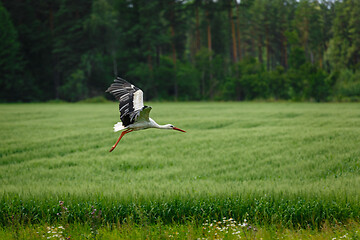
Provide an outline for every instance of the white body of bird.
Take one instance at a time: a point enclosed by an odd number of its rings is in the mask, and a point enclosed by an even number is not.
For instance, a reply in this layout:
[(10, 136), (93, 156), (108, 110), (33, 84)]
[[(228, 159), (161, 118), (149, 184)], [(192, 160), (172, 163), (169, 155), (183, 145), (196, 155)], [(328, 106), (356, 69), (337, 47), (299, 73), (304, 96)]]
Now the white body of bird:
[(150, 128), (167, 129), (172, 129), (175, 127), (170, 124), (162, 125), (157, 124), (153, 119), (149, 118), (149, 121), (139, 121), (129, 125), (127, 127), (123, 126), (123, 123), (121, 122), (116, 123), (114, 126), (114, 132), (117, 132), (126, 129), (131, 129), (135, 131), (138, 130), (142, 130)]

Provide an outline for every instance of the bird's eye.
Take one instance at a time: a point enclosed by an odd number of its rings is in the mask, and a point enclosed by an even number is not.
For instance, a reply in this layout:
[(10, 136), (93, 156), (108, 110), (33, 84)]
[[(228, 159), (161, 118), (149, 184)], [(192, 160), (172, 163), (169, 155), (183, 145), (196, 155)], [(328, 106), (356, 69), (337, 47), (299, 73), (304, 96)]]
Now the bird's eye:
[(172, 128), (175, 126), (171, 125), (169, 126)]

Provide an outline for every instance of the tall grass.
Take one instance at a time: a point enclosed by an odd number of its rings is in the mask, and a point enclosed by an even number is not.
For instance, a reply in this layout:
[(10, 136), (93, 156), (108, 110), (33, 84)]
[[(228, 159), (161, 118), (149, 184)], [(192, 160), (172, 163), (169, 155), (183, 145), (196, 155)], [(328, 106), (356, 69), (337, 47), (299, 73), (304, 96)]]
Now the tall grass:
[(252, 221), (264, 224), (281, 224), (285, 226), (317, 227), (325, 221), (343, 221), (349, 219), (359, 220), (360, 214), (359, 194), (360, 184), (360, 109), (358, 104), (266, 103), (152, 103), (152, 117), (161, 124), (170, 123), (188, 131), (184, 134), (173, 131), (149, 130), (127, 134), (112, 153), (107, 152), (119, 136), (112, 132), (112, 125), (120, 119), (116, 103), (98, 104), (0, 104), (0, 206), (1, 210), (0, 223), (5, 226), (13, 221), (37, 223), (61, 221), (58, 214), (60, 210), (59, 201), (63, 201), (69, 210), (66, 221), (81, 222), (87, 221), (93, 205), (102, 211), (102, 222), (142, 221), (171, 223), (192, 220), (199, 222), (224, 217), (243, 219), (245, 215)]

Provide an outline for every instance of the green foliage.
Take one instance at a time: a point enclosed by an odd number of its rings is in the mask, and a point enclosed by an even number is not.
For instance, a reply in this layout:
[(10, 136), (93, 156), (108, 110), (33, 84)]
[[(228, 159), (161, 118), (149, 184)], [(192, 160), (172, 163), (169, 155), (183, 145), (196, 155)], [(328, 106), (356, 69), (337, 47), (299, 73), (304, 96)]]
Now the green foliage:
[(330, 85), (328, 80), (327, 79), (327, 74), (321, 69), (317, 69), (315, 68), (313, 73), (309, 76), (308, 97), (314, 99), (319, 102), (322, 101), (326, 101), (330, 95), (331, 91), (331, 85)]
[[(0, 1), (0, 23), (1, 21), (0, 30), (0, 71), (1, 75), (0, 80), (0, 99), (2, 100), (15, 101), (20, 98), (22, 94), (27, 94), (26, 88), (29, 84), (23, 76), (22, 72), (24, 63), (21, 55), (20, 48), (20, 44), (18, 40), (18, 35), (16, 30), (11, 20), (10, 16), (8, 12)], [(27, 96), (26, 99), (28, 99), (31, 97)]]
[(110, 102), (103, 96), (97, 96), (99, 97), (94, 97), (85, 99), (78, 102), (79, 103), (103, 103)]
[(180, 98), (180, 100), (199, 100), (200, 98), (200, 81), (199, 83), (200, 75), (201, 73), (192, 65), (188, 63), (182, 63), (182, 62), (177, 65), (176, 73), (176, 77), (178, 85), (178, 90)]
[[(176, 72), (175, 67), (172, 61), (169, 57), (162, 57), (160, 60), (160, 64), (153, 69), (153, 79), (157, 79), (156, 80), (157, 83), (155, 87), (157, 88), (156, 92), (159, 99), (171, 99), (171, 96), (175, 96), (175, 91)], [(151, 85), (153, 81), (149, 82)]]
[[(2, 23), (1, 26), (0, 36), (1, 48), (0, 56), (1, 62), (0, 61), (1, 72), (4, 73), (3, 78), (13, 77), (11, 76), (17, 69), (18, 65), (15, 63), (20, 60), (19, 55), (18, 57), (20, 46), (18, 39), (16, 30), (14, 27), (8, 12), (3, 6), (0, 1), (0, 19)], [(8, 59), (9, 63), (6, 62)], [(10, 68), (13, 67), (13, 69)]]
[(132, 70), (128, 72), (128, 77), (135, 80), (132, 82), (136, 82), (139, 87), (143, 90), (145, 100), (150, 99), (157, 98), (157, 86), (151, 83), (155, 82), (153, 80), (153, 74), (151, 70), (152, 69), (149, 69), (148, 65), (144, 63), (140, 63), (135, 66), (131, 68)]
[(281, 66), (278, 66), (275, 70), (268, 73), (269, 85), (269, 91), (274, 99), (289, 99), (289, 92), (290, 84), (288, 79), (285, 73), (285, 69)]
[[(298, 69), (303, 65), (306, 63), (305, 54), (305, 52), (303, 48), (299, 47), (293, 47), (291, 50), (289, 57), (289, 63), (290, 69)], [(300, 75), (299, 77), (301, 77)]]
[(268, 89), (267, 78), (263, 77), (265, 71), (262, 65), (254, 60), (256, 59), (250, 59), (247, 61), (245, 61), (239, 64), (239, 76), (240, 76), (239, 80), (240, 88), (244, 94), (246, 100), (256, 99), (256, 97), (261, 98), (267, 98)]
[(324, 47), (323, 44), (325, 44), (327, 40), (326, 37), (326, 32), (322, 29), (326, 29), (324, 25), (324, 15), (321, 8), (321, 4), (316, 1), (303, 0), (299, 2), (299, 4), (296, 9), (295, 14), (294, 23), (297, 29), (300, 42), (300, 46), (301, 45), (305, 51), (307, 59), (310, 63), (315, 63), (315, 59), (322, 61), (322, 55), (324, 51)]
[(66, 84), (62, 85), (59, 90), (61, 99), (65, 99), (65, 100), (73, 102), (78, 100), (83, 99), (87, 96), (86, 87), (86, 81), (84, 73), (82, 70), (76, 70), (75, 72), (70, 75), (66, 81)]
[(341, 239), (345, 238), (354, 239), (359, 239), (359, 224), (353, 221), (332, 225), (325, 223), (321, 229), (303, 229), (283, 228), (279, 226), (259, 226), (247, 221), (247, 219), (220, 218), (218, 219), (212, 219), (201, 224), (194, 221), (189, 221), (183, 224), (165, 224), (159, 221), (155, 224), (150, 224), (145, 222), (138, 224), (132, 222), (123, 224), (118, 223), (102, 225), (98, 230), (99, 235), (93, 235), (90, 223), (81, 223), (69, 224), (65, 226), (59, 225), (38, 224), (30, 225), (19, 225), (19, 227), (10, 227), (0, 228), (0, 238), (3, 239), (25, 239), (34, 240), (46, 237), (58, 239), (62, 237), (64, 239), (89, 239), (93, 238), (100, 239), (126, 239), (130, 240), (137, 239), (175, 239), (179, 240), (186, 239), (224, 239), (228, 240), (239, 239), (283, 239), (289, 240), (296, 239), (312, 240), (317, 239)]
[(324, 101), (345, 99), (358, 100), (357, 90), (348, 91), (352, 86), (339, 87), (343, 81), (335, 78), (348, 69), (355, 71), (360, 67), (360, 24), (358, 14), (360, 7), (359, 1), (350, 0), (340, 1), (281, 0), (265, 1), (260, 0), (224, 1), (103, 0), (80, 1), (56, 0), (49, 2), (42, 0), (33, 3), (5, 0), (1, 9), (2, 14), (0, 64), (1, 101), (41, 101), (53, 99), (76, 101), (101, 95), (116, 76), (125, 78), (142, 88), (146, 94), (146, 99), (161, 100), (240, 100), (266, 99), (308, 101)]
[(344, 101), (357, 101), (359, 100), (360, 92), (360, 71), (358, 70), (354, 72), (354, 71), (348, 69), (344, 69), (340, 71), (335, 88), (335, 95), (337, 99), (337, 100)]
[(209, 98), (211, 93), (212, 93), (212, 88), (214, 85), (213, 71), (211, 59), (212, 59), (214, 55), (214, 51), (209, 51), (208, 49), (203, 47), (196, 53), (195, 60), (195, 67), (197, 70), (201, 75), (200, 79), (199, 80), (200, 84), (201, 98), (203, 99), (207, 99)]
[(337, 3), (335, 8), (336, 14), (333, 23), (332, 27), (333, 37), (329, 43), (329, 47), (326, 53), (327, 58), (331, 65), (335, 70), (339, 70), (345, 68), (350, 68), (354, 67), (358, 65), (360, 61), (360, 39), (359, 41), (360, 33), (360, 27), (358, 13), (360, 9), (360, 1), (347, 0), (341, 4)]

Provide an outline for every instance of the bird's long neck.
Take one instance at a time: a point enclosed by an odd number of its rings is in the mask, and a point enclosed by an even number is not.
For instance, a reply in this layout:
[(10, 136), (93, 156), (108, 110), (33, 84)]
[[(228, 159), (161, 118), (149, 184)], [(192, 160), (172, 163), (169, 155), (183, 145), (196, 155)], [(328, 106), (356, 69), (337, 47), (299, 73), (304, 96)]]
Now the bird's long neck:
[(149, 119), (151, 123), (151, 125), (153, 128), (166, 129), (168, 128), (167, 125), (160, 125), (153, 120), (154, 119), (149, 118)]

